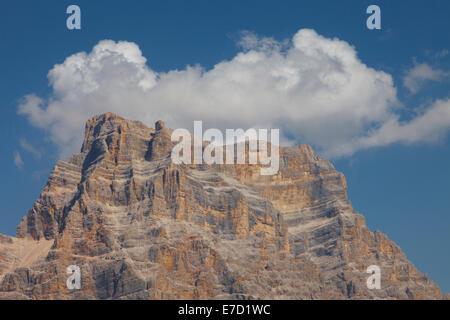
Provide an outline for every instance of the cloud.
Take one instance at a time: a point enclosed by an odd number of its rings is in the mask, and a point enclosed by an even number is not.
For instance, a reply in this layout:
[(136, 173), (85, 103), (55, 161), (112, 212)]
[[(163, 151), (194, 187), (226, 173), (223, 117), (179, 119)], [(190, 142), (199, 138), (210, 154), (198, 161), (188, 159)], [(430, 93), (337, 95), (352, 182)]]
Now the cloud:
[[(163, 119), (169, 127), (191, 129), (194, 120), (203, 120), (205, 126), (220, 128), (280, 128), (284, 143), (291, 144), (307, 143), (314, 145), (322, 153), (330, 157), (346, 156), (371, 145), (376, 146), (405, 141), (403, 135), (394, 130), (392, 139), (381, 137), (389, 134), (388, 126), (401, 128), (415, 126), (415, 118), (409, 123), (400, 123), (397, 113), (397, 92), (390, 74), (369, 67), (359, 60), (355, 48), (343, 40), (326, 38), (309, 29), (301, 29), (290, 40), (279, 42), (271, 38), (260, 38), (251, 33), (244, 33), (239, 45), (243, 49), (232, 59), (219, 62), (211, 70), (206, 70), (199, 65), (159, 73), (151, 69), (136, 43), (101, 40), (90, 53), (80, 52), (69, 57), (61, 64), (56, 65), (48, 72), (48, 79), (53, 91), (49, 100), (44, 100), (35, 95), (25, 96), (19, 107), (19, 113), (27, 117), (32, 125), (47, 130), (50, 138), (59, 148), (62, 157), (66, 157), (80, 149), (84, 124), (89, 116), (110, 111), (127, 118), (140, 120), (151, 126), (156, 120)], [(415, 140), (422, 141), (427, 135), (436, 133), (428, 129), (414, 134)], [(419, 117), (430, 117), (427, 111)]]
[(19, 142), (20, 142), (20, 146), (26, 151), (30, 152), (36, 159), (40, 159), (42, 155), (40, 151), (38, 150), (25, 139), (23, 138), (21, 138)]
[(441, 70), (433, 68), (426, 63), (422, 63), (420, 64), (415, 64), (415, 66), (409, 70), (407, 72), (403, 79), (403, 84), (410, 92), (414, 94), (418, 92), (421, 86), (427, 81), (441, 81), (450, 74)]
[(435, 54), (436, 59), (437, 58), (443, 58), (450, 54), (450, 51), (447, 49), (443, 49), (439, 51)]
[(16, 149), (13, 153), (14, 158), (14, 162), (15, 166), (19, 169), (22, 169), (24, 165), (24, 163), (19, 152)]
[(410, 145), (416, 143), (434, 143), (442, 140), (450, 129), (450, 99), (444, 100), (437, 100), (423, 113), (417, 116), (409, 122), (401, 122), (398, 115), (394, 115), (383, 123), (378, 129), (374, 130), (364, 137), (359, 138), (355, 141), (351, 141), (346, 144), (336, 147), (336, 150), (331, 149), (327, 151), (331, 154), (351, 154), (357, 150), (365, 149), (389, 145), (395, 143), (401, 143), (406, 145)]

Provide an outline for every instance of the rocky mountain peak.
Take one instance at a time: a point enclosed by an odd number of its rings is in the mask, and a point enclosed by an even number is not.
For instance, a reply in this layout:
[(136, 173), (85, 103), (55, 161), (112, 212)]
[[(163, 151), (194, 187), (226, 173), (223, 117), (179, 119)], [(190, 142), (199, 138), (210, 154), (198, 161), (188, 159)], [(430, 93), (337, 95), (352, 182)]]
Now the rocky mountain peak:
[[(345, 178), (327, 161), (316, 155), (309, 145), (281, 148), (279, 173), (272, 176), (262, 176), (257, 165), (174, 165), (169, 155), (173, 145), (170, 140), (171, 130), (158, 120), (153, 130), (138, 121), (125, 120), (111, 112), (88, 119), (82, 149), (68, 161), (58, 161), (39, 198), (18, 227), (16, 238), (0, 236), (0, 298), (43, 299), (202, 299), (210, 298), (261, 299), (442, 299), (439, 287), (410, 263), (400, 248), (380, 232), (371, 232), (367, 227), (363, 216), (354, 210), (348, 198)], [(84, 283), (81, 290), (68, 290), (66, 286), (66, 268), (71, 265), (80, 266)], [(380, 266), (382, 289), (371, 290), (366, 286), (367, 268), (372, 265)]]
[(165, 128), (165, 124), (164, 121), (160, 120), (158, 120), (155, 124), (155, 129), (158, 131), (163, 130), (161, 129)]

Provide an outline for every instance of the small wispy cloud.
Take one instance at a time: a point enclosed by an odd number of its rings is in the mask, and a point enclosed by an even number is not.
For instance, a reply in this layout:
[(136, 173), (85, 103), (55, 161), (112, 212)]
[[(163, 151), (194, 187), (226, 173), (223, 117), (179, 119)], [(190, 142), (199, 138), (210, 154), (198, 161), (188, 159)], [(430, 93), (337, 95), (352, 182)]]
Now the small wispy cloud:
[(15, 166), (19, 169), (22, 169), (24, 165), (24, 163), (20, 154), (16, 149), (13, 153), (14, 161)]
[(450, 55), (450, 50), (446, 49), (443, 49), (438, 51), (430, 50), (425, 50), (425, 55), (430, 58), (435, 59), (442, 59)]
[(450, 51), (447, 49), (443, 49), (439, 51), (435, 54), (436, 59), (437, 58), (443, 58), (450, 54)]
[(27, 139), (21, 138), (19, 142), (21, 147), (26, 151), (32, 154), (36, 159), (40, 159), (42, 157), (42, 153), (26, 140)]
[(442, 70), (433, 68), (429, 64), (425, 63), (421, 63), (419, 64), (415, 63), (414, 67), (408, 70), (405, 75), (403, 79), (403, 85), (413, 94), (417, 93), (420, 89), (423, 84), (428, 81), (435, 81), (439, 82), (449, 76), (449, 73)]

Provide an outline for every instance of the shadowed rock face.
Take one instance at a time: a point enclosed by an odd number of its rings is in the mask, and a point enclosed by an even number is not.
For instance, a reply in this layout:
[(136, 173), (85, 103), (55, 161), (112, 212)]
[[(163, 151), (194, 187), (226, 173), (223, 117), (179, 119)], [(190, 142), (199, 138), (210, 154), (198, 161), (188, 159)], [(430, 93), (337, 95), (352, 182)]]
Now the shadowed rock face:
[[(88, 119), (82, 150), (67, 162), (58, 161), (39, 198), (18, 227), (16, 238), (0, 235), (0, 299), (245, 299), (442, 299), (439, 287), (410, 263), (397, 245), (380, 232), (371, 232), (366, 226), (363, 216), (354, 211), (347, 197), (345, 177), (328, 162), (318, 157), (308, 145), (280, 149), (280, 172), (273, 176), (261, 176), (259, 165), (173, 165), (169, 155), (173, 145), (170, 139), (171, 131), (160, 120), (152, 130), (139, 122), (126, 120), (110, 113)], [(74, 264), (81, 268), (82, 290), (68, 290), (66, 268)], [(370, 264), (381, 267), (381, 290), (369, 290), (365, 282), (369, 275), (365, 271)]]

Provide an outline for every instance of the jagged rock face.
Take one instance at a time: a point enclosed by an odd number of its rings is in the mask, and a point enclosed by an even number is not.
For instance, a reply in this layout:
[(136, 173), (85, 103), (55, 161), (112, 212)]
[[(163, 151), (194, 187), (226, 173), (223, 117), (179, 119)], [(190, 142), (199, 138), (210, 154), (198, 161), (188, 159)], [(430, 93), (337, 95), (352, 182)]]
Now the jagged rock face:
[[(280, 148), (280, 172), (273, 176), (261, 176), (258, 165), (176, 165), (171, 162), (171, 131), (160, 120), (152, 130), (139, 122), (126, 120), (109, 113), (90, 119), (86, 125), (86, 134), (81, 151), (66, 162), (58, 161), (40, 196), (18, 228), (16, 238), (0, 236), (0, 298), (7, 299), (311, 299), (441, 299), (442, 295), (438, 287), (410, 263), (400, 249), (382, 233), (369, 231), (362, 216), (354, 211), (347, 197), (345, 177), (328, 162), (318, 157), (309, 146)], [(68, 290), (66, 268), (75, 264), (81, 268), (82, 286), (81, 290)], [(381, 269), (381, 289), (368, 290), (366, 283), (368, 265), (378, 265)]]

